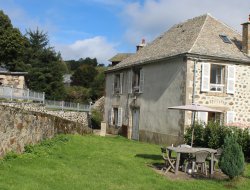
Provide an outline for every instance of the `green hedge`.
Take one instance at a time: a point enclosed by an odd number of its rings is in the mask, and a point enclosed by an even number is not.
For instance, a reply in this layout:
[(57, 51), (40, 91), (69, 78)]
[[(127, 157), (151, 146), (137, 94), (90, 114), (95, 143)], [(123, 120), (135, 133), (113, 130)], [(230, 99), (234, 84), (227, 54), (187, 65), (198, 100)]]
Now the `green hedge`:
[[(242, 148), (246, 160), (250, 160), (250, 130), (248, 129), (243, 129), (236, 127), (232, 127), (221, 125), (217, 122), (209, 122), (208, 124), (204, 126), (200, 124), (196, 123), (194, 129), (194, 137), (193, 146), (200, 147), (206, 147), (216, 149), (221, 147), (223, 146), (225, 137), (233, 134), (236, 138), (237, 141)], [(191, 144), (191, 137), (192, 131), (191, 127), (190, 127), (186, 129), (186, 132), (184, 136), (184, 139), (187, 144)]]

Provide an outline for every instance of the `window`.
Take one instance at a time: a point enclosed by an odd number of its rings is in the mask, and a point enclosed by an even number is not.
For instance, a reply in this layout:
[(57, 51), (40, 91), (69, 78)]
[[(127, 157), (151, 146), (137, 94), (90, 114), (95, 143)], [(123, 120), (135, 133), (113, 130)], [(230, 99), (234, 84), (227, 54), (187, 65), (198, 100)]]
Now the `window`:
[(212, 64), (211, 66), (210, 75), (210, 91), (223, 92), (224, 88), (225, 68), (224, 66)]
[(216, 121), (221, 123), (222, 121), (222, 114), (220, 113), (213, 112), (209, 112), (208, 115), (208, 119), (207, 117), (208, 121), (214, 121), (215, 122)]
[(131, 94), (132, 92), (135, 93), (141, 93), (143, 92), (144, 84), (144, 73), (142, 68), (136, 68), (131, 71), (132, 75), (133, 76), (129, 76), (131, 81), (130, 83), (131, 87)]
[[(227, 66), (215, 64), (206, 63), (202, 63), (202, 67), (201, 84), (201, 91), (203, 92), (207, 92), (211, 91), (216, 92), (226, 92), (229, 94), (234, 94), (235, 86), (235, 76), (236, 66), (234, 65), (229, 65)], [(227, 70), (227, 75), (225, 75), (225, 74)], [(227, 87), (225, 90), (225, 86)], [(226, 83), (227, 81), (227, 85)]]
[(222, 123), (223, 119), (223, 115), (222, 113), (208, 112), (198, 112), (197, 117), (197, 119), (199, 123), (204, 125), (208, 123), (210, 121), (217, 121), (221, 123)]
[(120, 93), (120, 74), (116, 74), (115, 76), (114, 83), (114, 92), (116, 93)]
[(123, 77), (123, 73), (117, 73), (119, 74), (114, 74), (113, 85), (113, 93), (116, 94), (122, 94), (122, 87)]
[(133, 73), (132, 83), (133, 91), (135, 92), (139, 92), (140, 80), (140, 69), (135, 69)]
[(122, 108), (120, 107), (113, 107), (109, 112), (109, 123), (111, 126), (120, 127), (122, 126)]
[(226, 35), (219, 35), (221, 39), (222, 39), (224, 43), (230, 43), (231, 44), (232, 43)]

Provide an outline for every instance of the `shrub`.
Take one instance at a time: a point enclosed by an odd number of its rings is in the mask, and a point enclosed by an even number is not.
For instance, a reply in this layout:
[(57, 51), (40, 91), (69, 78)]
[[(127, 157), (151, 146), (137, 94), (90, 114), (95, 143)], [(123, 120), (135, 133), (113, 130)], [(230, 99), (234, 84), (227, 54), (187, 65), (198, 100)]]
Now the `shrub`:
[(218, 122), (214, 122), (210, 121), (206, 126), (204, 132), (204, 143), (205, 147), (207, 147), (217, 149), (221, 147), (224, 143), (224, 140), (227, 135), (231, 133), (231, 132), (228, 127), (222, 125)]
[[(204, 128), (202, 124), (196, 123), (195, 122), (194, 129), (194, 134), (193, 145), (196, 146), (203, 146), (204, 144), (204, 140), (203, 136), (204, 132)], [(185, 143), (190, 144), (191, 144), (192, 132), (192, 127), (188, 127), (190, 128), (187, 128), (184, 136), (185, 142)]]
[(92, 110), (91, 117), (91, 124), (93, 129), (99, 129), (101, 128), (102, 114), (100, 111), (96, 110)]
[(4, 157), (5, 162), (6, 161), (16, 159), (18, 156), (18, 154), (13, 151), (8, 152)]
[(219, 166), (224, 174), (226, 174), (231, 179), (242, 174), (244, 170), (244, 157), (241, 146), (237, 143), (236, 136), (237, 135), (230, 135), (225, 138), (224, 145), (222, 146), (223, 150), (222, 154), (219, 161)]

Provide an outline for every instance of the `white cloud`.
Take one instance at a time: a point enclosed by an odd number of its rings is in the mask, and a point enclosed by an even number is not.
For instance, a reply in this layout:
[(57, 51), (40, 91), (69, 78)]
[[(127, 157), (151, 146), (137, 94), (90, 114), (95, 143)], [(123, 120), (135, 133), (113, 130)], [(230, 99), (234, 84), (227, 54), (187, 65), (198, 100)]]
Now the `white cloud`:
[(115, 44), (110, 44), (112, 43), (107, 42), (106, 38), (101, 36), (98, 36), (88, 39), (78, 40), (71, 44), (67, 45), (56, 45), (56, 50), (61, 52), (63, 59), (66, 60), (84, 58), (88, 57), (93, 58), (97, 58), (98, 62), (107, 64), (109, 59), (117, 53), (115, 49)]
[(235, 0), (192, 0), (149, 0), (145, 0), (144, 3), (134, 2), (136, 3), (128, 3), (125, 7), (121, 16), (125, 24), (126, 29), (125, 34), (126, 39), (131, 43), (135, 44), (139, 42), (141, 38), (146, 38), (146, 40), (151, 40), (160, 34), (167, 30), (173, 25), (191, 18), (207, 13), (211, 13), (215, 17), (236, 29), (241, 32), (241, 23), (247, 20), (249, 12), (249, 0), (243, 0), (239, 1)]

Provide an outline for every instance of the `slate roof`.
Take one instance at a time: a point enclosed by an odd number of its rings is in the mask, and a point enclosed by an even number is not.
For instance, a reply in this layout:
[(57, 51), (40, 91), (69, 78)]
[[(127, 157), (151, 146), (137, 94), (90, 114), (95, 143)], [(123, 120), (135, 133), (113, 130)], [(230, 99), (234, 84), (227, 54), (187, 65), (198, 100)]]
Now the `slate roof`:
[[(212, 17), (209, 13), (201, 16), (190, 19), (182, 23), (175, 25), (162, 35), (157, 38), (152, 42), (140, 50), (135, 54), (129, 57), (113, 67), (108, 70), (112, 70), (131, 66), (131, 65), (154, 61), (160, 59), (188, 53), (192, 54), (196, 54), (208, 56), (212, 56), (249, 62), (250, 64), (250, 57), (249, 57), (241, 51), (241, 42), (242, 38), (240, 34), (225, 24)], [(227, 35), (232, 42), (233, 43), (226, 43), (221, 39), (219, 35)]]
[(111, 62), (120, 62), (132, 55), (134, 55), (134, 53), (119, 53), (117, 54), (113, 57), (110, 59), (108, 60)]

